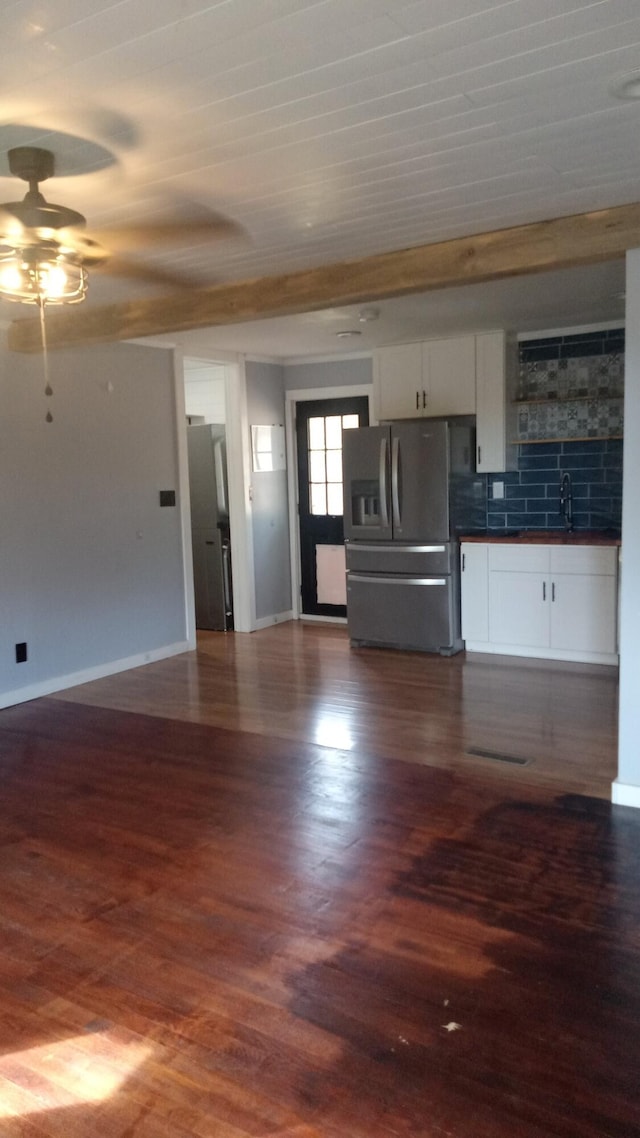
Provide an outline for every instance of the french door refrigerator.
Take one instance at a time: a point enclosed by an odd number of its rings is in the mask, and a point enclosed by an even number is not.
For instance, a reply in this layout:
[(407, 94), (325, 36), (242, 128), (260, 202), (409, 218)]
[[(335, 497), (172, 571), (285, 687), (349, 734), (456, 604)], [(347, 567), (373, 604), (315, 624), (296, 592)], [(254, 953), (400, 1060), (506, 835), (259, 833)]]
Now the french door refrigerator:
[(475, 476), (475, 442), (473, 425), (467, 421), (426, 419), (343, 432), (344, 517), (347, 576), (347, 616), (350, 639), (353, 645), (375, 645), (452, 654), (461, 649), (458, 544), (455, 534), (483, 528), (487, 498), (483, 479)]

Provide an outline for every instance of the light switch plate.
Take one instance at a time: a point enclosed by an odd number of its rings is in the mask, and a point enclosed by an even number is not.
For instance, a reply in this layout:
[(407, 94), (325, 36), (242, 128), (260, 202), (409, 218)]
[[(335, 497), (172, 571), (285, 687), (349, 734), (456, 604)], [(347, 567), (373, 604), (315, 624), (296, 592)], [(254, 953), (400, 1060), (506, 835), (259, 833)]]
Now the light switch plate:
[(503, 481), (494, 481), (492, 485), (492, 491), (493, 499), (504, 499), (505, 495), (505, 485)]

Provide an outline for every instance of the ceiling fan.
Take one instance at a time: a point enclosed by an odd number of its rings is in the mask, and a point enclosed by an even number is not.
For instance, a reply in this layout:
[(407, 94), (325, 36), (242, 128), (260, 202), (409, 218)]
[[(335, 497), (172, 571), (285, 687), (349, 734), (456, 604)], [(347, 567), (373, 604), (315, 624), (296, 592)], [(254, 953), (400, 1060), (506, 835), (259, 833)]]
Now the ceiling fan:
[(0, 204), (0, 297), (40, 305), (78, 303), (84, 299), (88, 285), (87, 268), (95, 268), (113, 275), (175, 287), (187, 287), (193, 283), (176, 273), (130, 258), (127, 254), (130, 249), (160, 247), (188, 238), (209, 239), (242, 235), (242, 228), (229, 219), (210, 211), (195, 219), (153, 222), (124, 227), (109, 227), (92, 234), (86, 233), (86, 218), (75, 210), (46, 201), (38, 185), (55, 174), (55, 159), (51, 151), (35, 147), (17, 147), (8, 151), (9, 167), (12, 174), (28, 183), (29, 189), (22, 201)]

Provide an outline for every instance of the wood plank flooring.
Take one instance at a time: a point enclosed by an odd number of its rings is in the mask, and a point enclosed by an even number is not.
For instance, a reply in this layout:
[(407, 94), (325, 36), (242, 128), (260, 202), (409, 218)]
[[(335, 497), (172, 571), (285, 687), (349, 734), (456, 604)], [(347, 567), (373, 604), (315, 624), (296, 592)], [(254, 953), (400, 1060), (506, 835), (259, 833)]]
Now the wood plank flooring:
[[(0, 1138), (640, 1138), (640, 813), (559, 787), (557, 768), (574, 784), (594, 782), (599, 748), (604, 766), (611, 761), (615, 679), (603, 671), (473, 663), (346, 649), (343, 629), (283, 627), (250, 637), (205, 635), (198, 652), (0, 712)], [(531, 766), (518, 768), (465, 755), (471, 741), (532, 756)]]
[[(197, 651), (62, 692), (58, 698), (331, 746), (348, 751), (473, 772), (500, 779), (510, 788), (528, 783), (609, 799), (617, 768), (617, 671), (611, 668), (528, 661), (507, 657), (450, 657), (369, 649), (351, 650), (344, 627), (290, 622), (250, 635), (200, 634)], [(486, 756), (524, 760), (527, 766)]]

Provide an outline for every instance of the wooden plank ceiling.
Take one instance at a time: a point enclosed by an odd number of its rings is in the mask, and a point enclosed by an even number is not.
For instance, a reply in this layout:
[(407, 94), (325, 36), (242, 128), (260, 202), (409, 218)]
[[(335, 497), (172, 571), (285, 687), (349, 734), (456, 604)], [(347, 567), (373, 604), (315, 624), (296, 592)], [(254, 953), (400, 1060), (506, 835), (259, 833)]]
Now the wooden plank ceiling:
[[(157, 0), (152, 6), (135, 1), (43, 0), (36, 14), (27, 0), (2, 6), (3, 105), (0, 126), (0, 200), (16, 200), (22, 190), (9, 175), (4, 152), (11, 146), (36, 143), (54, 149), (61, 176), (44, 186), (47, 196), (84, 213), (92, 227), (192, 216), (203, 207), (215, 209), (242, 225), (248, 239), (205, 242), (192, 236), (150, 252), (133, 239), (125, 251), (163, 269), (183, 273), (203, 287), (285, 276), (459, 238), (623, 205), (638, 199), (640, 104), (614, 98), (609, 85), (639, 65), (640, 17), (637, 0), (218, 0)], [(140, 281), (110, 279), (94, 270), (86, 308), (157, 295)], [(5, 324), (16, 311), (2, 301)]]

